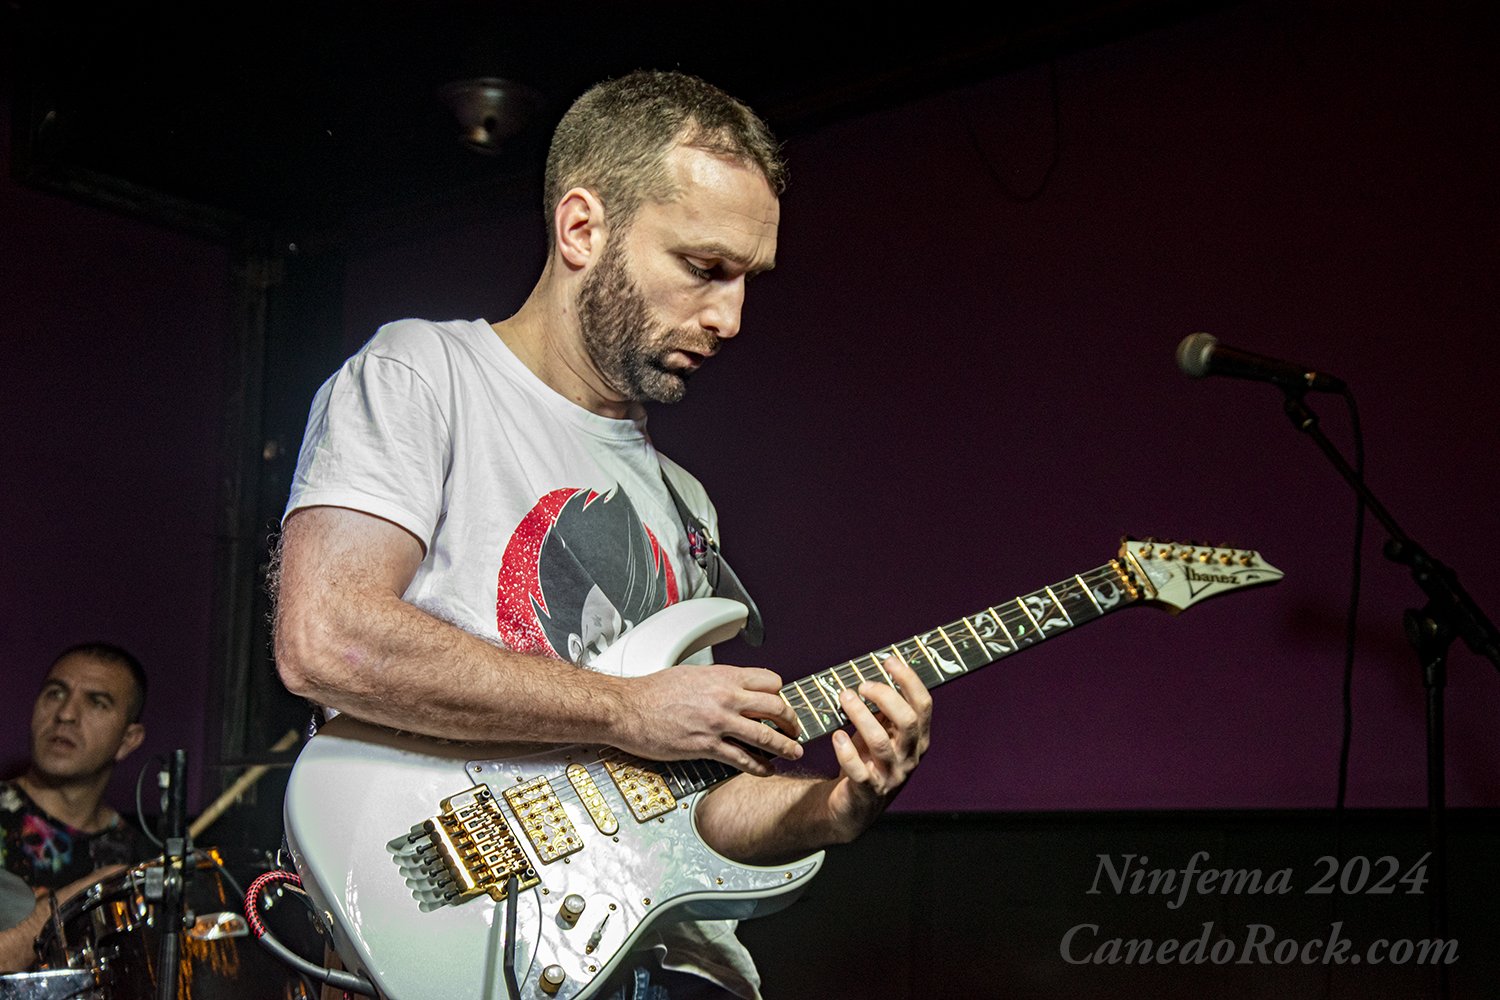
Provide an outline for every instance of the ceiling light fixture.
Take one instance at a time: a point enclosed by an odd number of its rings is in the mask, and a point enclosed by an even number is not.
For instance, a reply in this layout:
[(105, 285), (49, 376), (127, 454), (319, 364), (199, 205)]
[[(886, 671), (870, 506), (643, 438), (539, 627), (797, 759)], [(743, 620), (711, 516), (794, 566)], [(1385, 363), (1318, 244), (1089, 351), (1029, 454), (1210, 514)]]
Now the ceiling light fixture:
[(441, 95), (459, 123), (461, 141), (470, 149), (492, 155), (500, 152), (505, 141), (523, 130), (538, 111), (541, 101), (536, 91), (526, 85), (505, 79), (485, 77), (452, 82), (442, 88)]

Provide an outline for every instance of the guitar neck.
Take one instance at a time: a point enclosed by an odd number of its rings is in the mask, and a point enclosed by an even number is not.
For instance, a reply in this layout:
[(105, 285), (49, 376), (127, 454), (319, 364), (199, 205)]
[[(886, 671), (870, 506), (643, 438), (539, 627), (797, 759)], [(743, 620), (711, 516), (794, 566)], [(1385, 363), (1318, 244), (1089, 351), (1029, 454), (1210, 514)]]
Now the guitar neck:
[[(882, 663), (893, 656), (910, 666), (929, 690), (1139, 600), (1141, 595), (1117, 560), (934, 629), (833, 666), (784, 686), (780, 693), (797, 715), (801, 728), (798, 740), (805, 743), (830, 733), (848, 723), (839, 706), (839, 692), (867, 681), (892, 682)], [(739, 772), (717, 761), (699, 760), (654, 764), (678, 794), (700, 791)]]
[(866, 654), (784, 686), (781, 693), (796, 713), (802, 728), (798, 740), (804, 743), (823, 736), (848, 723), (838, 704), (839, 691), (867, 681), (892, 682), (882, 663), (891, 657), (911, 667), (929, 690), (1140, 599), (1119, 565), (1113, 562)]

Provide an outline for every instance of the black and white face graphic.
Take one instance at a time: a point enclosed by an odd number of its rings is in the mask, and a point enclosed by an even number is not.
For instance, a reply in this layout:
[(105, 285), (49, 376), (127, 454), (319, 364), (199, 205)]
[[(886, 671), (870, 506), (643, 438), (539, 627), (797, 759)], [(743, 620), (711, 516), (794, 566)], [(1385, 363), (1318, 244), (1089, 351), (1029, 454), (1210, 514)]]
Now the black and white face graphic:
[(582, 489), (559, 489), (544, 496), (522, 520), (507, 545), (500, 572), (497, 599), (497, 628), (509, 647), (521, 651), (544, 651), (586, 666), (593, 664), (599, 655), (625, 631), (678, 599), (677, 584), (669, 561), (622, 488), (603, 493)]

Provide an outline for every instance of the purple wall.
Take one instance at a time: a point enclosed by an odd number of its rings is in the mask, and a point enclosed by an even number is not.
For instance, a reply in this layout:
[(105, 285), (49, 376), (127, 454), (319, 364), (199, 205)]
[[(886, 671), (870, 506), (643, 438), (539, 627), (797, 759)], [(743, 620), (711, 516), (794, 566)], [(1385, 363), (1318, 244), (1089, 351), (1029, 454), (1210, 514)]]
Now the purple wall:
[[(0, 178), (0, 336), (8, 352), (0, 456), (6, 486), (0, 493), (0, 533), (6, 548), (0, 580), (0, 659), (5, 663), (4, 710), (0, 712), (0, 771), (9, 777), (28, 754), (30, 706), (48, 664), (59, 650), (78, 641), (101, 639), (121, 643), (144, 660), (152, 688), (144, 719), (149, 734), (143, 748), (116, 770), (109, 799), (125, 809), (140, 766), (153, 754), (187, 746), (194, 768), (193, 799), (203, 761), (206, 703), (213, 668), (209, 609), (214, 585), (215, 512), (229, 309), (229, 256), (221, 247), (18, 185), (7, 172)], [(9, 104), (0, 101), (0, 162), (9, 162)]]
[[(1351, 498), (1311, 444), (1291, 431), (1269, 386), (1185, 380), (1171, 364), (1176, 341), (1195, 330), (1332, 370), (1353, 384), (1363, 406), (1371, 483), (1406, 528), (1452, 564), (1483, 607), (1500, 610), (1493, 506), (1497, 403), (1485, 358), (1499, 311), (1495, 27), (1489, 12), (1363, 14), (1260, 2), (1061, 60), (1056, 132), (1046, 68), (1030, 69), (794, 138), (778, 271), (754, 282), (743, 336), (699, 378), (688, 401), (652, 416), (658, 442), (700, 475), (718, 500), (731, 556), (767, 611), (771, 641), (753, 656), (791, 678), (1106, 561), (1123, 531), (1255, 546), (1288, 574), (1283, 584), (1197, 607), (1180, 619), (1140, 610), (1102, 622), (938, 692), (934, 751), (901, 804), (908, 809), (1074, 809), (1328, 806), (1334, 797)], [(25, 754), (25, 708), (49, 655), (81, 637), (111, 637), (139, 651), (153, 671), (149, 751), (204, 746), (211, 671), (210, 613), (229, 262), (223, 249), (0, 180), (0, 330), (11, 347), (0, 523), (7, 539), (0, 648), (8, 667), (0, 760)], [(405, 315), (501, 317), (520, 303), (541, 262), (540, 217), (530, 213), (355, 254), (348, 269), (346, 332), (353, 347), (383, 321)], [(1422, 690), (1397, 622), (1416, 594), (1403, 573), (1381, 561), (1371, 534), (1355, 691), (1351, 803), (1362, 806), (1420, 805), (1424, 795)], [(1453, 805), (1500, 805), (1500, 676), (1458, 649), (1449, 682), (1449, 793)], [(1331, 433), (1347, 446), (1348, 423), (1332, 399), (1316, 401)]]
[[(938, 692), (934, 751), (900, 804), (920, 810), (1323, 807), (1334, 803), (1353, 498), (1310, 443), (1292, 431), (1270, 386), (1185, 379), (1171, 360), (1179, 338), (1198, 329), (1261, 352), (1307, 361), (1345, 377), (1361, 400), (1371, 484), (1408, 531), (1453, 565), (1481, 605), (1500, 610), (1493, 506), (1497, 406), (1486, 358), (1496, 317), (1496, 29), (1488, 14), (1359, 13), (1255, 3), (1060, 61), (1055, 135), (1046, 68), (1029, 69), (792, 140), (778, 270), (754, 282), (742, 337), (698, 379), (687, 402), (652, 416), (657, 442), (700, 474), (719, 504), (730, 554), (768, 614), (770, 642), (753, 656), (789, 679), (1106, 561), (1123, 531), (1256, 547), (1288, 574), (1279, 587), (1223, 598), (1176, 619), (1143, 610), (1109, 619)], [(539, 217), (528, 214), (379, 250), (351, 262), (346, 317), (351, 346), (385, 320), (406, 315), (503, 317), (520, 302), (540, 262)], [(1355, 680), (1351, 804), (1415, 806), (1425, 801), (1422, 688), (1398, 620), (1417, 595), (1403, 572), (1381, 561), (1371, 532)], [(1457, 650), (1448, 687), (1450, 803), (1500, 806), (1500, 675), (1465, 650)], [(1315, 401), (1332, 436), (1348, 447), (1347, 420), (1332, 397)]]

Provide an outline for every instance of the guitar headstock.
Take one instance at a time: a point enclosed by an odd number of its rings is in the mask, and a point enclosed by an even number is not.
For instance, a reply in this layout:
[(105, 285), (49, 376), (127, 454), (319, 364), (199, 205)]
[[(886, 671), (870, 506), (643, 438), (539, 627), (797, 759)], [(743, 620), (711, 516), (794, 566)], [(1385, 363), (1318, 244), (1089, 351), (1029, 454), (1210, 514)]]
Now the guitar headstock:
[(1253, 550), (1179, 543), (1148, 538), (1141, 540), (1125, 537), (1120, 548), (1119, 562), (1140, 587), (1142, 600), (1176, 613), (1204, 599), (1247, 587), (1274, 583), (1284, 576), (1283, 572), (1267, 563)]

